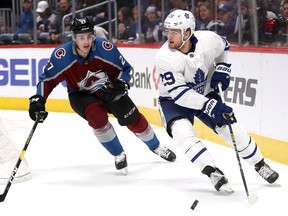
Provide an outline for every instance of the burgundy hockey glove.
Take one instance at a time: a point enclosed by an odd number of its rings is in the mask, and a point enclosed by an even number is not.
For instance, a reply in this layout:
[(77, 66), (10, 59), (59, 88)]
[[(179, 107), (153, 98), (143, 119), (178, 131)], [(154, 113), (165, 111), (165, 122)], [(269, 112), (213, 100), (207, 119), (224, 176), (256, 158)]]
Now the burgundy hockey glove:
[(231, 64), (228, 64), (223, 62), (217, 64), (214, 72), (212, 76), (211, 81), (210, 87), (214, 89), (219, 93), (218, 86), (219, 81), (222, 85), (222, 90), (225, 91), (229, 86), (230, 80), (230, 76), (231, 70), (230, 68)]
[(29, 110), (29, 115), (32, 120), (36, 121), (37, 113), (40, 115), (39, 123), (43, 123), (46, 118), (47, 118), (48, 114), (49, 113), (45, 111), (45, 106), (46, 100), (43, 96), (39, 95), (35, 95), (29, 98), (30, 103)]
[(99, 98), (107, 102), (111, 102), (119, 100), (130, 88), (130, 86), (125, 80), (121, 79), (117, 79), (117, 80), (110, 81), (105, 84), (99, 91), (99, 95), (98, 93)]
[(209, 99), (204, 105), (202, 109), (203, 112), (212, 118), (215, 123), (218, 124), (224, 125), (228, 124), (228, 120), (229, 121), (231, 125), (232, 123), (236, 122), (236, 118), (234, 116), (233, 109), (225, 104), (226, 103), (223, 103), (214, 99)]

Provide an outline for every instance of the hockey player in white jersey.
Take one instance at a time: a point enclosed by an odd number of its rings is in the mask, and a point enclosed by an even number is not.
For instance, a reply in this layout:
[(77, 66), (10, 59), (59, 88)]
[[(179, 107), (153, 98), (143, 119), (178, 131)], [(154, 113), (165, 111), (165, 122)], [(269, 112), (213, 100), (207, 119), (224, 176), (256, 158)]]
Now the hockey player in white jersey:
[[(233, 146), (227, 123), (229, 121), (232, 125), (239, 155), (246, 161), (267, 181), (272, 184), (279, 178), (278, 173), (271, 169), (264, 160), (259, 148), (255, 142), (239, 124), (234, 116), (232, 108), (221, 101), (217, 87), (219, 82), (222, 84), (222, 90), (225, 91), (229, 85), (231, 69), (227, 57), (229, 49), (229, 43), (222, 37), (213, 32), (205, 30), (201, 31), (195, 31), (195, 20), (191, 12), (177, 9), (168, 15), (164, 23), (165, 33), (168, 39), (157, 52), (155, 60), (156, 68), (160, 76), (159, 95), (159, 109), (167, 131), (169, 135), (173, 138), (175, 142), (183, 151), (193, 164), (197, 166), (202, 173), (210, 177), (212, 183), (217, 191), (221, 190), (232, 191), (224, 174), (215, 164), (212, 157), (205, 146), (197, 136), (194, 129), (194, 116), (199, 119), (216, 133), (227, 143)], [(223, 114), (227, 114), (231, 117), (227, 120)]]

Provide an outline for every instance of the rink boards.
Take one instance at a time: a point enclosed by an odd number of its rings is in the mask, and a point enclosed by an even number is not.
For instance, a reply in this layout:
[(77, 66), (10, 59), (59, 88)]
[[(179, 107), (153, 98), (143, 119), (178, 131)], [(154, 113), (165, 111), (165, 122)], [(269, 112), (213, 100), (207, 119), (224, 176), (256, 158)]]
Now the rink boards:
[[(236, 114), (238, 120), (247, 130), (257, 142), (265, 156), (281, 163), (288, 164), (288, 137), (287, 128), (284, 124), (288, 121), (288, 102), (286, 99), (284, 87), (288, 76), (286, 69), (288, 66), (286, 53), (280, 53), (272, 50), (246, 51), (237, 50), (230, 52), (229, 60), (232, 64), (231, 84), (225, 94), (225, 101), (232, 106)], [(28, 109), (28, 98), (35, 93), (38, 76), (42, 71), (48, 59), (53, 48), (36, 47), (21, 47), (0, 48), (0, 109), (14, 109), (19, 110)], [(161, 120), (157, 108), (157, 94), (159, 79), (155, 72), (154, 59), (157, 49), (153, 48), (135, 47), (132, 46), (119, 48), (126, 59), (133, 65), (130, 95), (139, 108), (152, 124), (161, 125)], [(65, 83), (58, 85), (49, 98), (47, 104), (47, 111), (72, 112), (67, 97), (67, 93)], [(207, 139), (221, 144), (225, 144), (210, 130), (203, 126), (200, 122), (196, 122), (196, 129), (200, 138)]]

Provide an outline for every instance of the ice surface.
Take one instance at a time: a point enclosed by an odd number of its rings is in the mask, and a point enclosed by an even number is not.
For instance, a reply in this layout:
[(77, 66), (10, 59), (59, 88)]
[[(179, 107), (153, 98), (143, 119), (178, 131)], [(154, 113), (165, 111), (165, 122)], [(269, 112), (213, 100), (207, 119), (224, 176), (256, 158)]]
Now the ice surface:
[[(223, 216), (248, 215), (267, 215), (279, 212), (286, 214), (287, 210), (288, 184), (288, 166), (267, 159), (268, 164), (280, 174), (279, 182), (281, 186), (268, 184), (261, 177), (257, 177), (256, 173), (252, 167), (242, 160), (242, 166), (244, 171), (249, 192), (258, 196), (258, 200), (253, 206), (249, 205), (245, 192), (234, 150), (231, 148), (204, 141), (219, 167), (223, 170), (235, 192), (231, 194), (216, 192), (209, 179), (203, 175), (185, 156), (161, 127), (153, 126), (158, 137), (162, 144), (172, 149), (177, 155), (177, 160), (173, 163), (166, 162), (154, 154), (125, 127), (120, 127), (114, 118), (110, 119), (127, 153), (129, 175), (123, 176), (114, 168), (114, 159), (101, 145), (97, 140), (88, 124), (76, 114), (50, 112), (44, 124), (39, 124), (26, 152), (25, 156), (29, 163), (32, 174), (32, 179), (22, 183), (13, 184), (4, 202), (0, 204), (0, 216), (30, 215), (53, 216), (67, 215), (72, 216), (81, 215), (90, 216), (110, 216), (114, 215), (121, 216), (133, 215), (142, 216), (166, 216), (219, 215)], [(33, 124), (28, 115), (28, 111), (12, 111), (0, 110), (0, 116), (17, 147), (22, 150)], [(190, 209), (195, 199), (200, 200), (194, 211)], [(5, 185), (0, 185), (0, 194), (4, 189)]]

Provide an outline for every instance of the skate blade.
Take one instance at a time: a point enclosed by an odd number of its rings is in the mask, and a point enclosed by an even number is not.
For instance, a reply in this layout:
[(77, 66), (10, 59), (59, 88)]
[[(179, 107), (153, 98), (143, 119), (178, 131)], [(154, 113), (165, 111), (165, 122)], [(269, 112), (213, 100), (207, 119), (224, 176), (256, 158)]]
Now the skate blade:
[(126, 176), (128, 174), (128, 170), (126, 166), (125, 168), (121, 169), (120, 171), (122, 174)]
[(233, 193), (234, 191), (230, 185), (228, 184), (223, 184), (219, 190), (222, 191), (226, 192), (227, 193)]
[(271, 186), (276, 187), (281, 187), (281, 184), (278, 178), (274, 183), (271, 184)]

